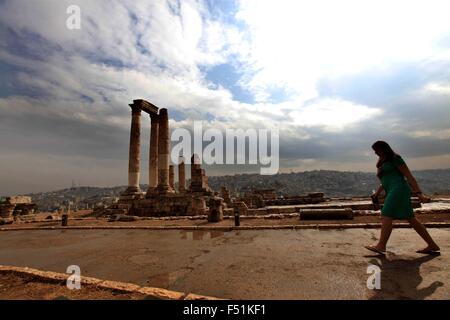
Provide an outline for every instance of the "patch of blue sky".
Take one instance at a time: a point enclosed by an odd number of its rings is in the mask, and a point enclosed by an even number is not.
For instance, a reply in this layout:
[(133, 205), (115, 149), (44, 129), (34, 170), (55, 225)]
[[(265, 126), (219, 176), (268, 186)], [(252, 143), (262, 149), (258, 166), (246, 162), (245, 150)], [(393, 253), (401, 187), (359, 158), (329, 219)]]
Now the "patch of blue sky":
[(239, 81), (242, 77), (243, 73), (238, 70), (233, 64), (229, 63), (217, 65), (207, 70), (206, 71), (206, 79), (212, 83), (217, 86), (221, 86), (226, 89), (230, 91), (234, 99), (241, 102), (251, 104), (255, 102), (252, 94), (248, 91), (239, 85)]
[(105, 65), (107, 66), (114, 67), (119, 69), (124, 68), (129, 68), (133, 67), (133, 63), (125, 63), (125, 62), (121, 60), (103, 56), (97, 54), (91, 53), (87, 53), (83, 55), (83, 56), (92, 63)]
[(222, 22), (233, 25), (237, 27), (241, 30), (245, 28), (245, 24), (241, 21), (236, 19), (235, 16), (239, 9), (238, 0), (207, 0), (206, 3), (208, 7), (210, 13), (213, 19), (221, 20)]
[(142, 35), (139, 35), (136, 43), (136, 47), (142, 54), (150, 56), (151, 54), (150, 50), (144, 46), (141, 42)]
[(181, 10), (181, 4), (180, 0), (175, 0), (177, 1), (167, 1), (168, 6), (173, 15), (178, 15), (179, 17)]
[[(29, 31), (23, 30), (19, 33), (17, 33), (8, 28), (5, 32), (4, 41), (10, 53), (29, 60), (46, 61), (53, 55), (57, 53), (65, 54), (63, 48), (57, 44), (51, 43), (39, 35)], [(118, 68), (122, 68), (127, 66), (124, 62), (117, 59), (110, 58), (100, 54), (89, 52), (80, 52), (80, 54), (93, 63), (104, 64), (109, 66), (113, 66)]]
[(208, 121), (212, 121), (216, 119), (216, 116), (211, 113), (207, 112), (206, 115), (206, 120)]
[(25, 96), (35, 98), (43, 97), (47, 94), (38, 88), (35, 88), (21, 84), (17, 77), (20, 72), (24, 73), (28, 72), (25, 69), (2, 62), (0, 62), (0, 97), (4, 98), (12, 96)]
[(443, 35), (436, 41), (436, 45), (441, 48), (446, 49), (450, 48), (450, 34), (448, 33), (444, 35)]
[(293, 93), (292, 91), (280, 86), (272, 86), (272, 87), (268, 89), (268, 93), (269, 97), (268, 97), (267, 101), (273, 103), (280, 103), (289, 100)]
[(62, 50), (61, 46), (49, 42), (38, 34), (25, 30), (23, 30), (19, 33), (15, 32), (9, 28), (5, 28), (2, 41), (7, 49), (10, 53), (30, 60), (47, 61), (49, 56), (50, 56), (55, 52), (61, 52)]
[(177, 108), (170, 108), (170, 115), (169, 113), (170, 118), (175, 120), (176, 121), (183, 121), (187, 119), (187, 117), (184, 112), (181, 111), (176, 109)]

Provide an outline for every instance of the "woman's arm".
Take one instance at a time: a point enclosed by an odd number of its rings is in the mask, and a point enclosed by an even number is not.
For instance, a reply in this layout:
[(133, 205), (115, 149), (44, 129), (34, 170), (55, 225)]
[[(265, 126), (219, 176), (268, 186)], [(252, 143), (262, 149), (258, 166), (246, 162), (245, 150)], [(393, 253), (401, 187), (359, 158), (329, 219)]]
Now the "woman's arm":
[(414, 193), (416, 193), (418, 197), (422, 202), (426, 202), (430, 200), (429, 199), (423, 195), (423, 194), (416, 180), (405, 163), (401, 165), (397, 166), (398, 170), (404, 175), (407, 181), (410, 185), (412, 188)]
[(373, 195), (373, 196), (378, 197), (384, 189), (382, 185), (380, 184), (378, 188), (374, 194)]
[(398, 170), (403, 174), (407, 181), (410, 185), (415, 193), (421, 193), (421, 191), (416, 180), (405, 163), (401, 165), (397, 166)]

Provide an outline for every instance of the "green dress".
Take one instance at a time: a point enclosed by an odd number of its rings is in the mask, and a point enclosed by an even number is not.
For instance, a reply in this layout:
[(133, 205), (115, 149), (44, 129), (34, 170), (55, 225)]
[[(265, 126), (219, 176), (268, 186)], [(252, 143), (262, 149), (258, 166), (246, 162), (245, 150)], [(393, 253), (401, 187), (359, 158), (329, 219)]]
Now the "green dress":
[(383, 216), (395, 219), (408, 219), (414, 217), (414, 214), (411, 202), (411, 190), (404, 176), (397, 168), (399, 166), (405, 164), (404, 160), (399, 156), (395, 156), (392, 160), (384, 163), (381, 168), (382, 172), (381, 183), (386, 193), (386, 195), (381, 212)]

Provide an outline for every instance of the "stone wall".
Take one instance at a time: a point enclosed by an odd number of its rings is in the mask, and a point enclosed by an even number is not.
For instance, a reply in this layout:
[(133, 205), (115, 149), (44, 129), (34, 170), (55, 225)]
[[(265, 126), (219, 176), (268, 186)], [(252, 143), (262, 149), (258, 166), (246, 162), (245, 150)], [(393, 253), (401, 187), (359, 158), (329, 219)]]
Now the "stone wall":
[(12, 196), (6, 198), (6, 203), (9, 204), (31, 204), (32, 202), (32, 201), (31, 197), (27, 196)]
[(207, 210), (205, 197), (199, 197), (183, 194), (169, 194), (162, 197), (156, 195), (152, 197), (140, 200), (134, 201), (129, 212), (130, 215), (141, 216), (152, 216), (156, 217), (161, 216), (189, 216), (206, 214)]

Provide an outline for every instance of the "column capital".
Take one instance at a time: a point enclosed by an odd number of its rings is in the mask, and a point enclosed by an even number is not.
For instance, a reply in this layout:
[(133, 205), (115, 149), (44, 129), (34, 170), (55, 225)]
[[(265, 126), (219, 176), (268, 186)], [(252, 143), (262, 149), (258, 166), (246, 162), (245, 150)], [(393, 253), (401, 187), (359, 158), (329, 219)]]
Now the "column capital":
[(138, 100), (133, 100), (133, 103), (141, 108), (141, 110), (150, 114), (152, 113), (156, 113), (157, 114), (159, 109), (158, 107), (147, 101), (142, 99), (136, 99)]
[(141, 115), (141, 113), (142, 109), (140, 108), (141, 107), (135, 104), (129, 104), (130, 107), (132, 111), (132, 114)]
[(152, 123), (157, 123), (159, 120), (159, 115), (155, 113), (149, 113), (151, 120)]

